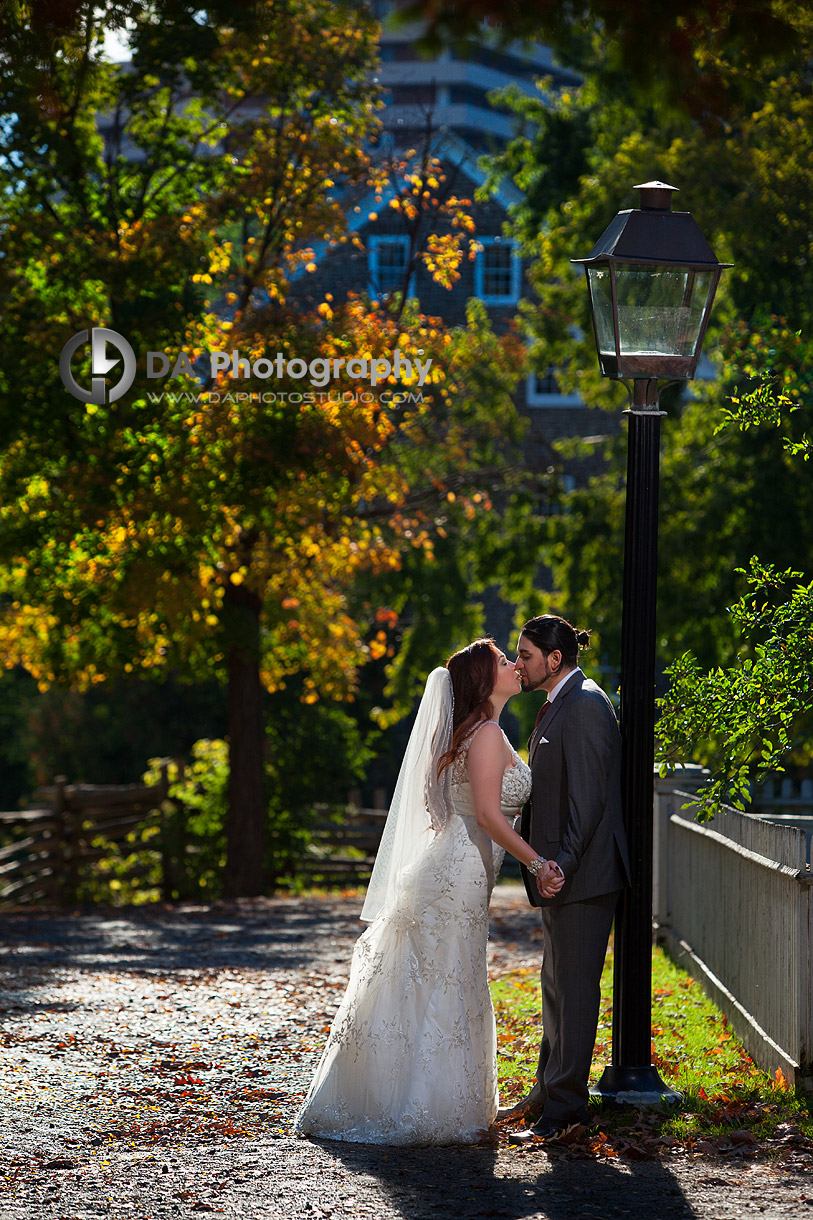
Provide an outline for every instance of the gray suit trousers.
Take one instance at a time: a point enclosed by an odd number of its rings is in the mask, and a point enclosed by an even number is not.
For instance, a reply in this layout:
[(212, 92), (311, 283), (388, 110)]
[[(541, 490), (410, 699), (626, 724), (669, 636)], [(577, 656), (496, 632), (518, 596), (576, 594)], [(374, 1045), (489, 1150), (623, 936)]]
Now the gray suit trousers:
[(554, 1121), (586, 1121), (589, 1094), (587, 1085), (596, 1037), (600, 1003), (600, 979), (620, 890), (581, 901), (544, 907), (541, 911), (544, 935), (543, 961), (541, 975), (544, 1034), (540, 1051), (537, 1079), (544, 1104), (543, 1116)]

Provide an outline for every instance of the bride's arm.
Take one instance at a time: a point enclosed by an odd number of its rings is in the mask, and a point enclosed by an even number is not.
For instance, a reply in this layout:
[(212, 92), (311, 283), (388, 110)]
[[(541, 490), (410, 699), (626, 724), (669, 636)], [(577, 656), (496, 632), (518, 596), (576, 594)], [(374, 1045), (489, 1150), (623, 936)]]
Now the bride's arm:
[(537, 853), (509, 824), (501, 809), (501, 789), (506, 760), (505, 738), (497, 725), (487, 723), (477, 733), (469, 748), (467, 763), (474, 807), (478, 825), (500, 846), (504, 848), (526, 866), (539, 858)]

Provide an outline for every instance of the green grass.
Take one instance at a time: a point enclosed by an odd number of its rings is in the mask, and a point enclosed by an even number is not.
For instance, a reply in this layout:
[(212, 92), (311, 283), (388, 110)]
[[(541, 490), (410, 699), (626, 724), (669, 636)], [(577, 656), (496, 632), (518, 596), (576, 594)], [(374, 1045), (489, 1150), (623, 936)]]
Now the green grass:
[[(601, 1110), (602, 1138), (623, 1147), (646, 1151), (675, 1147), (703, 1151), (765, 1149), (787, 1153), (799, 1149), (813, 1149), (813, 1099), (790, 1088), (779, 1071), (774, 1079), (755, 1066), (725, 1017), (705, 995), (697, 981), (674, 965), (660, 948), (653, 949), (652, 1059), (665, 1083), (685, 1095), (680, 1108), (641, 1112)], [(500, 1104), (509, 1104), (523, 1095), (532, 1079), (542, 1033), (539, 979), (535, 972), (523, 970), (505, 974), (492, 983), (499, 1042)], [(602, 974), (602, 1001), (591, 1079), (593, 1084), (610, 1061), (612, 1018), (612, 944)]]

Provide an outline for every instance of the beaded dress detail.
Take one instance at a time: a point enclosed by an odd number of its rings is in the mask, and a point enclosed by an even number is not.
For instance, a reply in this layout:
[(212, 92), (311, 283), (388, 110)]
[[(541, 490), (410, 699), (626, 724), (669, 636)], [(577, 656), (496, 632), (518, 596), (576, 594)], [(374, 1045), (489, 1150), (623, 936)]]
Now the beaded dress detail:
[[(325, 1049), (293, 1129), (299, 1134), (356, 1142), (399, 1145), (475, 1143), (494, 1120), (498, 1105), (495, 1022), (487, 975), (488, 901), (505, 852), (477, 825), (468, 775), (467, 754), (474, 732), (452, 766), (452, 815), (441, 832), (427, 831), (427, 848), (402, 875), (379, 915), (360, 937), (354, 949), (349, 984), (333, 1022)], [(512, 822), (531, 793), (531, 772), (513, 750), (514, 765), (503, 772), (501, 811)]]

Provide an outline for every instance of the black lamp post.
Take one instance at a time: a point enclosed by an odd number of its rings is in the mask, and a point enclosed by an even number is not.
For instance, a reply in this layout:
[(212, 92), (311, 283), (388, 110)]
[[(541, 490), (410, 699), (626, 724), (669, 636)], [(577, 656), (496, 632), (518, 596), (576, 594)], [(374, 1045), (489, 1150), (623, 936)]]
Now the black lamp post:
[(658, 382), (693, 378), (721, 272), (727, 264), (719, 264), (691, 214), (671, 212), (671, 193), (677, 189), (659, 181), (639, 185), (641, 208), (619, 212), (586, 259), (571, 260), (585, 267), (601, 374), (625, 382), (630, 396), (623, 593), (621, 679), (622, 794), (632, 873), (632, 886), (622, 895), (616, 919), (612, 1066), (606, 1067), (593, 1093), (608, 1101), (646, 1103), (680, 1100), (680, 1095), (669, 1089), (651, 1063), (651, 978), (653, 801), (657, 528), (660, 417)]

